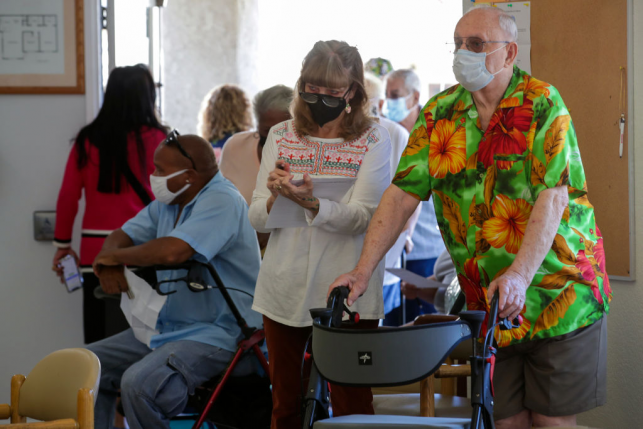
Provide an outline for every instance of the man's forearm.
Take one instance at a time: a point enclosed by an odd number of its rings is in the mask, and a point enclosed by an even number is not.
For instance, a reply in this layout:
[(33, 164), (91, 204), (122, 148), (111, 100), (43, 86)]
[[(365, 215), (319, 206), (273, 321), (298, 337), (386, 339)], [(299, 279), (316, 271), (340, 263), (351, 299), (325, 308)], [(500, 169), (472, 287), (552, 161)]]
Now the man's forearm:
[(140, 245), (115, 249), (113, 255), (115, 260), (120, 264), (138, 266), (167, 265), (172, 265), (181, 263), (187, 261), (195, 252), (186, 242), (174, 237), (164, 237), (155, 239)]
[(563, 186), (545, 190), (540, 193), (530, 216), (521, 246), (509, 270), (517, 273), (524, 277), (525, 281), (530, 284), (537, 271), (551, 247), (555, 237), (564, 211), (568, 204), (567, 188)]
[(357, 267), (358, 270), (367, 272), (370, 276), (375, 269), (377, 265), (399, 236), (405, 224), (418, 205), (419, 201), (396, 186), (391, 184), (385, 192), (371, 221), (367, 230), (361, 255)]
[(133, 246), (133, 242), (129, 236), (121, 229), (117, 229), (110, 234), (105, 240), (101, 250), (103, 251), (124, 248)]

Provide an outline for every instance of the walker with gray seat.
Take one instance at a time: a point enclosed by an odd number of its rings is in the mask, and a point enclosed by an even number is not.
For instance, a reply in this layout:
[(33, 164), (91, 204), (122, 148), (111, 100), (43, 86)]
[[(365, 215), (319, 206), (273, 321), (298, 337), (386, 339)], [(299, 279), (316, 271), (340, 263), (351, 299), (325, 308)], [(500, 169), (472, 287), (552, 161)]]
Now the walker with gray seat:
[[(479, 333), (486, 314), (484, 311), (464, 311), (456, 321), (388, 329), (358, 330), (340, 329), (343, 313), (349, 313), (351, 323), (359, 320), (359, 315), (351, 312), (343, 303), (350, 291), (345, 287), (337, 287), (329, 296), (327, 308), (310, 309), (313, 320), (312, 349), (313, 363), (308, 387), (304, 401), (304, 429), (412, 428), (423, 429), (454, 429), (458, 428), (485, 429), (495, 429), (493, 418), (492, 369), (495, 359), (495, 349), (492, 345), (495, 326), (505, 329), (510, 329), (515, 326), (505, 319), (495, 323), (488, 329), (483, 343), (479, 341)], [(474, 354), (471, 358), (471, 403), (473, 408), (471, 419), (440, 417), (391, 416), (377, 415), (354, 415), (329, 418), (329, 400), (328, 381), (338, 385), (357, 387), (383, 387), (409, 384), (424, 379), (436, 371), (458, 344), (472, 338)], [(498, 312), (498, 293), (492, 299), (489, 320), (496, 320)]]

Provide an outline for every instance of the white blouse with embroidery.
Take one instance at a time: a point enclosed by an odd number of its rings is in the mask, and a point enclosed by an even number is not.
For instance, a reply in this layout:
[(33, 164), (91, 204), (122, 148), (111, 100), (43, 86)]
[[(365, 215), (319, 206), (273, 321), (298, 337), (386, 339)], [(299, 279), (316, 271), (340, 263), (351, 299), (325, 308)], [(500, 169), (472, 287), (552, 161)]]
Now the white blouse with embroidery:
[[(275, 321), (292, 327), (303, 327), (313, 325), (308, 309), (326, 306), (326, 295), (330, 284), (341, 274), (351, 271), (357, 264), (362, 248), (366, 230), (384, 192), (391, 182), (390, 173), (391, 144), (388, 132), (378, 124), (374, 124), (355, 140), (324, 139), (298, 135), (291, 120), (275, 125), (270, 131), (263, 152), (261, 165), (249, 212), (250, 222), (257, 231), (271, 233), (257, 281), (253, 309)], [(287, 160), (295, 180), (301, 179), (306, 172), (312, 177), (355, 177), (355, 183), (340, 202), (319, 198), (320, 205), (318, 214), (313, 218), (307, 210), (308, 227), (270, 229), (265, 227), (268, 216), (266, 201), (271, 195), (266, 185), (269, 173), (274, 170), (277, 159)], [(368, 291), (352, 305), (351, 309), (359, 312), (362, 319), (378, 319), (384, 317), (382, 294), (384, 265), (381, 261), (369, 282)]]

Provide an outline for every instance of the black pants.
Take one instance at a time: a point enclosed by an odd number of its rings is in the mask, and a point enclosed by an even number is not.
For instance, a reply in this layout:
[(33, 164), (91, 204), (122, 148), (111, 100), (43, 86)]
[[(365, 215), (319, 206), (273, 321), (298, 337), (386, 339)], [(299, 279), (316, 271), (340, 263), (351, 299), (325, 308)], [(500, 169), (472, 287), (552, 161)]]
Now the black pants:
[(84, 338), (85, 345), (98, 341), (127, 329), (129, 325), (120, 308), (120, 296), (113, 296), (115, 298), (99, 299), (94, 296), (94, 289), (100, 286), (98, 278), (92, 273), (83, 273), (83, 316)]

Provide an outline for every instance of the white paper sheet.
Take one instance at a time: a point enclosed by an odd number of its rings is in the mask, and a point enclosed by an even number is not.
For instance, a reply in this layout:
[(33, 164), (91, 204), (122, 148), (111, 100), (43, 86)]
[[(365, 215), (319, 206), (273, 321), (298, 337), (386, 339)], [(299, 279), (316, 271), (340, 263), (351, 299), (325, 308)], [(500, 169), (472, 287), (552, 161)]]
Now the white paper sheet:
[(392, 268), (388, 268), (385, 270), (405, 281), (408, 283), (412, 284), (421, 289), (446, 287), (447, 285), (441, 283), (433, 280), (428, 279), (405, 269)]
[(167, 300), (167, 296), (161, 296), (146, 282), (132, 272), (126, 269), (125, 275), (129, 288), (134, 293), (134, 298), (130, 299), (126, 293), (121, 293), (121, 308), (137, 339), (149, 347), (151, 341), (151, 337), (160, 333), (156, 329), (156, 325), (160, 311)]
[[(273, 205), (266, 223), (266, 228), (284, 228), (305, 227), (309, 227), (305, 214), (305, 209), (289, 199), (281, 196), (278, 196)], [(356, 180), (353, 178), (313, 178), (313, 192), (316, 198), (322, 198), (337, 202), (341, 201), (353, 185)], [(294, 180), (290, 182), (297, 186), (303, 185), (303, 180)]]

